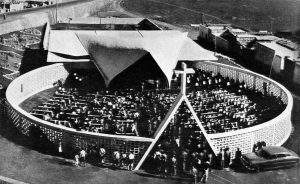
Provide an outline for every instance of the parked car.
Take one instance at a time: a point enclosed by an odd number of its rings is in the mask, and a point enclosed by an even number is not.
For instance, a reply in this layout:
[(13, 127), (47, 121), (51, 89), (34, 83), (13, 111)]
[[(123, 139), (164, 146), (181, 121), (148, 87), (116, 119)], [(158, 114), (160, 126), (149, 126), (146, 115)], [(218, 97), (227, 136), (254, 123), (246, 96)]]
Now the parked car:
[(286, 168), (292, 167), (299, 163), (299, 156), (294, 152), (283, 147), (275, 146), (265, 146), (267, 147), (262, 147), (259, 151), (245, 154), (242, 155), (241, 160), (242, 164), (249, 170), (256, 171), (268, 170)]

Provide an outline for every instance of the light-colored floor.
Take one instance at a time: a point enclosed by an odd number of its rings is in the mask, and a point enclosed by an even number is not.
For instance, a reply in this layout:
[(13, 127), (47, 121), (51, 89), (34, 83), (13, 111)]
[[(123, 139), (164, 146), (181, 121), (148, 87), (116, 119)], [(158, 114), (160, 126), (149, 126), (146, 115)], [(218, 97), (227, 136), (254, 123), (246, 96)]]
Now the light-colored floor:
[(20, 104), (20, 107), (26, 111), (29, 112), (35, 107), (39, 105), (48, 100), (52, 97), (56, 89), (57, 88), (50, 88), (50, 89), (43, 91), (35, 95), (30, 97)]

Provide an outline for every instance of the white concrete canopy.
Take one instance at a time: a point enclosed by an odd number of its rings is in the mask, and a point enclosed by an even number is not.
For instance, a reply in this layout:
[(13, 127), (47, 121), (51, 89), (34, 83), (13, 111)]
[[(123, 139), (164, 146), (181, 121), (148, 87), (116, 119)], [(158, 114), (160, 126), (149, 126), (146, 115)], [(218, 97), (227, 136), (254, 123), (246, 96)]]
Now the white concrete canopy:
[[(86, 56), (90, 56), (102, 75), (107, 85), (118, 75), (136, 62), (146, 54), (150, 54), (154, 60), (166, 77), (169, 83), (170, 83), (175, 68), (179, 60), (192, 60), (202, 61), (217, 60), (213, 52), (207, 50), (201, 47), (187, 37), (187, 33), (183, 33), (179, 31), (110, 31), (94, 31), (86, 30), (82, 31), (70, 30), (52, 30), (50, 33), (50, 38), (48, 50), (48, 62), (71, 62), (70, 58), (74, 58), (73, 62), (86, 61)], [(57, 59), (54, 55), (65, 58), (63, 59)]]

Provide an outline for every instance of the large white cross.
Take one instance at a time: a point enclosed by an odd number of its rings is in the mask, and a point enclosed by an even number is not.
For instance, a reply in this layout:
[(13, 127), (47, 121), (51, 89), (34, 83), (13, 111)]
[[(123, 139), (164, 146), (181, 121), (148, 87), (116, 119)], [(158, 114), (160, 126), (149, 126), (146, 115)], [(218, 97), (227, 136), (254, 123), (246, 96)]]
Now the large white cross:
[(181, 74), (181, 94), (184, 94), (185, 96), (186, 92), (186, 80), (187, 74), (195, 73), (194, 69), (190, 68), (187, 68), (187, 66), (183, 61), (181, 64), (182, 70), (174, 70), (174, 73), (177, 74)]
[(187, 68), (186, 64), (182, 62), (182, 70), (174, 70), (175, 73), (181, 74), (181, 91), (179, 95), (176, 98), (174, 102), (169, 110), (167, 114), (159, 126), (154, 135), (154, 140), (153, 140), (141, 159), (137, 165), (134, 170), (139, 170), (141, 166), (155, 145), (175, 114), (182, 103), (184, 101), (185, 101), (187, 106), (195, 120), (200, 129), (207, 141), (210, 146), (216, 155), (217, 151), (211, 140), (209, 135), (207, 133), (200, 121), (197, 115), (188, 99), (186, 95), (186, 75), (189, 73), (194, 73), (195, 71), (191, 68)]

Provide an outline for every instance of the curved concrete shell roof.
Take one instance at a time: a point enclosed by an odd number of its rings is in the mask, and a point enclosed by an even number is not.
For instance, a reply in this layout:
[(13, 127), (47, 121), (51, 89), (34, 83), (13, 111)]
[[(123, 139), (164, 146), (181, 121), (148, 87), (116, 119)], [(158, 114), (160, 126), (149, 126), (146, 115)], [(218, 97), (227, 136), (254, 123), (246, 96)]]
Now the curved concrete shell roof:
[[(113, 78), (140, 59), (140, 58), (149, 53), (160, 68), (170, 83), (173, 72), (173, 70), (179, 60), (218, 60), (211, 51), (204, 49), (187, 37), (187, 33), (183, 33), (178, 31), (80, 31), (58, 30), (50, 32), (48, 62), (67, 62), (71, 61), (70, 58), (74, 58), (73, 62), (86, 60), (86, 56), (90, 56), (102, 75), (107, 85), (111, 82)], [(58, 59), (56, 56), (63, 57), (63, 59)]]

